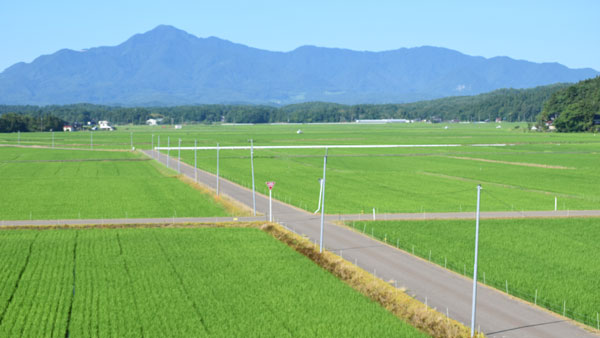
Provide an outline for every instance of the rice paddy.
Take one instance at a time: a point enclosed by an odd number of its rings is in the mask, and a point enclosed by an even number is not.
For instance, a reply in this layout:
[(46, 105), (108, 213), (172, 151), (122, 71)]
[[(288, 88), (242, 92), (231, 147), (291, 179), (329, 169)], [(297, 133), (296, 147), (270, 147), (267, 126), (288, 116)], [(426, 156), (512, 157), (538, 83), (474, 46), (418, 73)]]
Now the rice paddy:
[(0, 282), (0, 336), (50, 337), (81, 336), (110, 337), (170, 336), (187, 337), (260, 337), (269, 336), (330, 337), (337, 336), (422, 337), (426, 336), (319, 267), (307, 258), (260, 230), (252, 228), (132, 228), (116, 229), (0, 230), (1, 277)]

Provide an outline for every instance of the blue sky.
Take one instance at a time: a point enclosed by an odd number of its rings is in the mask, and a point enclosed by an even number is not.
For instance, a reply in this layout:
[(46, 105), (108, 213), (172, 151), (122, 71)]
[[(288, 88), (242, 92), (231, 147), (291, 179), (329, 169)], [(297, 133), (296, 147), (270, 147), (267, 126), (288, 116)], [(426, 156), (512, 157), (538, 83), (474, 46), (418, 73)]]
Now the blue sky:
[(287, 51), (303, 45), (310, 45), (376, 51), (427, 45), (444, 47), (457, 50), (466, 54), (488, 57), (505, 56), (537, 62), (558, 62), (573, 68), (590, 67), (600, 71), (600, 0), (544, 1), (485, 1), (372, 1), (268, 1), (177, 1), (105, 0), (92, 3), (85, 1), (27, 1), (5, 0), (0, 11), (0, 71), (17, 62), (30, 62), (38, 56), (53, 53), (62, 48), (81, 49), (92, 47), (117, 45), (134, 34), (147, 31), (160, 24), (170, 24), (200, 37), (215, 36), (261, 49)]

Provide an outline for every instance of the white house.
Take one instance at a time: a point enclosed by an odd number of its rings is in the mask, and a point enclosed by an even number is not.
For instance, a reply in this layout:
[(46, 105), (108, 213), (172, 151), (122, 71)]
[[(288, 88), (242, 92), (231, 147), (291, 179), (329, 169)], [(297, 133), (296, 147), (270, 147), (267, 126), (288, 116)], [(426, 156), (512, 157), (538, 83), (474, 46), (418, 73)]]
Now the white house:
[(158, 124), (158, 120), (156, 119), (148, 119), (146, 122), (147, 125), (152, 126), (156, 126)]
[(98, 129), (102, 130), (106, 130), (113, 131), (114, 129), (110, 124), (108, 121), (99, 121), (98, 124)]
[(63, 125), (63, 131), (65, 132), (69, 131), (67, 132), (72, 132), (73, 130), (73, 126), (69, 125), (65, 125), (64, 127)]

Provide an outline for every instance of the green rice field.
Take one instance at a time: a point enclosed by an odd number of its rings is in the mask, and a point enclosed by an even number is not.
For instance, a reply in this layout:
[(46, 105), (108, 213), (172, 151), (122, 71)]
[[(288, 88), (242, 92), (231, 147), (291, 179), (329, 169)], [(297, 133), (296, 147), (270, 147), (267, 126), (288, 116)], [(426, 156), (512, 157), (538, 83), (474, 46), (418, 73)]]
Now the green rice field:
[(121, 152), (0, 147), (0, 215), (0, 220), (57, 219), (77, 219), (175, 217), (227, 216), (228, 212), (208, 194), (204, 194), (176, 178), (175, 173), (167, 170), (145, 156), (129, 152)]
[[(119, 126), (116, 132), (92, 132), (54, 133), (55, 147), (90, 149), (92, 139), (94, 149), (129, 149), (132, 143), (135, 148), (148, 149), (159, 144), (177, 146), (179, 138), (183, 147), (193, 147), (195, 139), (199, 146), (249, 145), (250, 138), (257, 145), (411, 144), (459, 144), (461, 147), (372, 149), (329, 149), (326, 212), (331, 214), (360, 213), (370, 214), (375, 207), (377, 213), (475, 211), (475, 186), (480, 183), (488, 193), (482, 202), (482, 211), (554, 210), (556, 197), (558, 210), (600, 209), (600, 155), (600, 138), (591, 133), (570, 134), (527, 132), (525, 124), (508, 123), (466, 124), (435, 124), (415, 123), (376, 125), (341, 124), (267, 125), (184, 125), (182, 130), (174, 130), (172, 126)], [(273, 197), (309, 211), (316, 211), (319, 191), (318, 179), (322, 176), (324, 150), (254, 150), (255, 175), (258, 191), (267, 194), (266, 181), (277, 181)], [(220, 154), (220, 175), (247, 187), (251, 187), (250, 151), (222, 150)], [(23, 133), (19, 136), (13, 133), (0, 135), (0, 144), (39, 144), (52, 147), (52, 133)], [(197, 154), (198, 167), (216, 174), (216, 150), (199, 150)], [(193, 166), (194, 151), (185, 150), (180, 153), (184, 161)], [(476, 144), (507, 144), (495, 147), (481, 147)], [(177, 151), (172, 150), (169, 155), (177, 157)]]
[[(562, 314), (593, 327), (597, 327), (597, 314), (600, 310), (600, 267), (597, 262), (598, 255), (596, 249), (600, 239), (600, 218), (558, 218), (554, 219), (485, 219), (480, 221), (478, 280), (486, 284), (508, 293)], [(475, 220), (444, 220), (424, 221), (390, 221), (346, 222), (348, 226), (409, 252), (472, 278), (473, 274), (475, 227)]]
[(394, 316), (300, 254), (258, 229), (244, 228), (155, 228), (97, 229), (17, 230), (1, 230), (0, 265), (0, 337), (13, 337), (164, 337), (285, 337), (289, 336), (306, 337), (422, 337), (426, 336)]
[[(357, 149), (330, 149), (328, 161), (326, 212), (331, 214), (370, 213), (374, 207), (378, 213), (413, 212), (447, 212), (474, 211), (476, 184), (482, 184), (487, 192), (482, 204), (483, 211), (553, 210), (557, 199), (557, 209), (600, 209), (600, 162), (598, 139), (592, 134), (575, 135), (526, 133), (514, 129), (502, 130), (474, 125), (457, 125), (457, 130), (424, 126), (420, 128), (412, 126), (342, 126), (309, 126), (319, 131), (312, 134), (308, 128), (302, 135), (295, 135), (289, 126), (270, 126), (276, 132), (286, 128), (299, 139), (292, 143), (288, 135), (278, 140), (265, 138), (270, 135), (265, 126), (254, 126), (258, 135), (248, 132), (246, 140), (255, 137), (255, 145), (285, 144), (466, 144), (462, 147), (442, 148)], [(319, 191), (318, 179), (322, 176), (324, 150), (255, 150), (254, 163), (258, 191), (267, 194), (267, 189), (262, 182), (277, 181), (273, 194), (276, 198), (310, 211), (316, 211)], [(247, 187), (251, 187), (250, 151), (220, 151), (220, 175)], [(216, 151), (198, 151), (198, 167), (216, 173)], [(516, 142), (502, 147), (483, 147), (471, 146), (475, 142), (493, 143)], [(194, 157), (193, 151), (182, 151), (181, 155), (186, 162), (193, 165)], [(322, 130), (329, 130), (329, 135), (321, 134)], [(170, 151), (171, 156), (177, 156), (177, 151)], [(247, 141), (234, 144), (247, 145)], [(253, 129), (247, 126), (239, 128)]]
[[(39, 145), (51, 147), (54, 139), (55, 147), (90, 149), (122, 149), (129, 150), (132, 145), (140, 149), (150, 149), (152, 145), (157, 146), (160, 135), (160, 146), (167, 146), (167, 138), (171, 141), (170, 145), (174, 147), (180, 137), (184, 146), (191, 146), (196, 138), (199, 146), (215, 146), (217, 142), (224, 146), (249, 144), (249, 139), (253, 139), (257, 145), (328, 144), (445, 144), (449, 143), (472, 144), (503, 143), (526, 144), (543, 144), (556, 143), (567, 144), (600, 143), (594, 134), (571, 134), (526, 132), (526, 123), (502, 123), (500, 129), (496, 123), (450, 124), (432, 124), (422, 123), (400, 124), (307, 124), (243, 125), (209, 125), (197, 124), (183, 125), (182, 129), (176, 130), (172, 125), (150, 126), (141, 126), (129, 125), (117, 126), (117, 130), (112, 132), (100, 131), (9, 133), (0, 134), (0, 144), (15, 145)], [(297, 130), (301, 130), (303, 134), (296, 134)]]

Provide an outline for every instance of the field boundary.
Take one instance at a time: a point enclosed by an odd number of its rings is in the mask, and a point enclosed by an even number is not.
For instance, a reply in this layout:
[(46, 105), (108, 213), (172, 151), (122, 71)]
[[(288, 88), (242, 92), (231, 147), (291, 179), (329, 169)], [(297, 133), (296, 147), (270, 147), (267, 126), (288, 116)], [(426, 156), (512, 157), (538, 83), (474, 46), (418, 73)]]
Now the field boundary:
[(519, 162), (515, 162), (496, 160), (487, 159), (456, 156), (445, 156), (443, 157), (454, 159), (467, 160), (483, 162), (503, 164), (519, 166), (532, 167), (551, 169), (570, 170), (575, 170), (575, 167), (568, 167), (556, 165), (549, 165), (533, 163)]
[[(68, 219), (0, 220), (0, 229), (7, 228), (35, 226), (81, 226), (85, 225), (108, 226), (113, 225), (117, 226), (131, 224), (196, 224), (205, 223), (256, 222), (265, 221), (265, 215), (251, 216), (203, 217), (170, 217), (148, 218), (81, 219)], [(558, 211), (526, 211), (504, 212), (481, 212), (481, 219), (518, 219), (522, 218), (533, 219), (556, 218), (600, 218), (600, 210), (560, 210)], [(418, 213), (396, 214), (377, 214), (376, 221), (401, 221), (454, 220), (475, 220), (475, 212), (452, 212), (450, 213)], [(325, 214), (325, 220), (333, 223), (356, 221), (362, 222), (372, 221), (370, 214)], [(235, 200), (230, 200), (235, 205), (242, 203)], [(229, 197), (223, 194), (219, 198), (229, 199)], [(310, 219), (317, 220), (320, 216), (316, 215)], [(243, 208), (251, 209), (242, 204)]]
[(90, 151), (103, 152), (101, 151), (112, 152), (131, 152), (131, 149), (116, 149), (102, 148), (100, 149), (80, 148), (60, 147), (56, 147), (40, 145), (28, 145), (10, 144), (6, 144), (0, 143), (0, 147), (8, 147), (25, 148), (46, 149), (67, 150)]
[(123, 158), (116, 158), (114, 159), (77, 159), (55, 160), (31, 160), (9, 161), (0, 161), (0, 163), (55, 163), (76, 162), (134, 162), (147, 161), (151, 161), (151, 159), (141, 158), (133, 158), (129, 159)]
[(499, 187), (524, 191), (529, 192), (538, 193), (548, 195), (571, 198), (586, 199), (578, 195), (574, 195), (541, 190), (537, 189), (532, 189), (520, 186), (511, 185), (473, 179), (458, 176), (454, 176), (436, 173), (425, 171), (419, 171), (418, 174), (446, 179), (466, 182), (481, 183), (492, 185)]
[(249, 150), (253, 149), (257, 150), (264, 149), (353, 149), (398, 148), (437, 148), (460, 147), (504, 147), (512, 144), (404, 144), (378, 145), (374, 144), (372, 145), (308, 145), (286, 146), (222, 146), (218, 147), (212, 146), (190, 147), (155, 147), (150, 150)]

